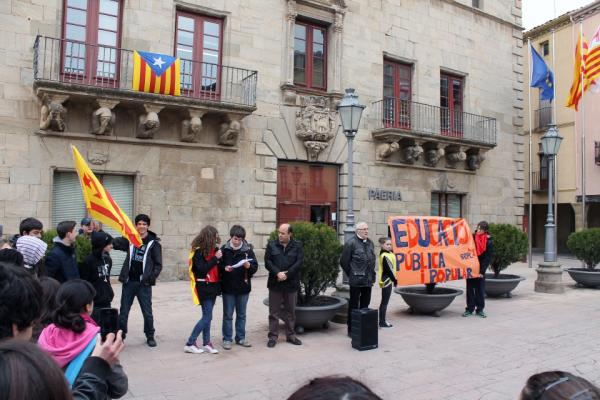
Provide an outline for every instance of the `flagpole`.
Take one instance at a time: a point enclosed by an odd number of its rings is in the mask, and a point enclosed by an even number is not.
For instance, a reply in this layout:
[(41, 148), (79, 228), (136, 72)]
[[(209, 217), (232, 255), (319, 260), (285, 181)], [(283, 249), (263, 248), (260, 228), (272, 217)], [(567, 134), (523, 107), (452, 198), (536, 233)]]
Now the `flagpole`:
[(529, 195), (528, 220), (528, 267), (532, 269), (532, 197), (532, 178), (533, 174), (532, 167), (533, 169), (532, 152), (532, 117), (531, 94), (532, 63), (531, 40), (532, 39), (528, 38), (529, 62), (529, 82), (528, 89), (529, 131)]
[(585, 154), (586, 145), (585, 138), (585, 105), (584, 101), (585, 85), (585, 62), (583, 48), (583, 18), (580, 18), (580, 48), (581, 64), (583, 67), (583, 73), (581, 73), (581, 129), (582, 133), (581, 148), (581, 156), (582, 164), (581, 168), (582, 180), (582, 218), (583, 222), (582, 226), (584, 230), (587, 227), (586, 210), (586, 170), (585, 161), (586, 163)]
[[(556, 87), (557, 79), (556, 75), (555, 58), (555, 28), (553, 27), (551, 31), (552, 49), (552, 70), (554, 74), (553, 90), (552, 113), (552, 124), (557, 125), (556, 106)], [(558, 205), (559, 201), (558, 194), (558, 154), (554, 158), (554, 168), (553, 172), (554, 176), (554, 187), (553, 187), (555, 203), (554, 204), (554, 222), (557, 229), (557, 237), (558, 239)], [(557, 254), (557, 240), (554, 240), (554, 253)], [(554, 18), (556, 18), (556, 3), (554, 0)]]

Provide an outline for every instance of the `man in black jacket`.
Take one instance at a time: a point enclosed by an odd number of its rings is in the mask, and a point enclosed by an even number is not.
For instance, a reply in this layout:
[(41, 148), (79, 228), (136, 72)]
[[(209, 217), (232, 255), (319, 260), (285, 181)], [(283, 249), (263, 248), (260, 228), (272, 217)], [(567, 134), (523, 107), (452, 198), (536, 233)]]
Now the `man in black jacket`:
[(149, 231), (150, 217), (145, 214), (139, 214), (134, 218), (136, 229), (144, 242), (140, 248), (136, 248), (124, 237), (114, 239), (113, 244), (114, 249), (128, 252), (118, 280), (123, 283), (119, 320), (119, 327), (123, 332), (124, 338), (127, 332), (127, 324), (129, 312), (135, 298), (137, 297), (141, 308), (144, 320), (144, 332), (146, 336), (148, 346), (153, 347), (157, 345), (154, 335), (155, 331), (153, 322), (152, 303), (152, 289), (162, 269), (162, 251), (160, 240), (154, 232)]
[(269, 330), (267, 347), (272, 348), (276, 346), (278, 335), (280, 314), (285, 323), (287, 342), (297, 345), (303, 344), (295, 335), (295, 310), (300, 282), (300, 272), (303, 262), (303, 253), (302, 244), (292, 238), (292, 227), (288, 224), (282, 224), (278, 230), (278, 240), (270, 241), (267, 246), (265, 254), (265, 266), (269, 273), (268, 279), (269, 299)]
[(62, 221), (57, 226), (57, 232), (58, 236), (53, 239), (54, 246), (46, 258), (45, 262), (45, 266), (48, 276), (55, 279), (62, 284), (68, 280), (79, 278), (79, 274), (76, 257), (75, 248), (75, 242), (77, 234), (75, 229), (76, 225), (76, 221)]
[(349, 278), (350, 292), (350, 296), (347, 321), (348, 327), (348, 335), (349, 337), (352, 324), (352, 310), (360, 308), (368, 308), (371, 297), (371, 290), (374, 283), (376, 275), (375, 271), (376, 259), (373, 242), (368, 237), (368, 225), (364, 222), (359, 222), (356, 226), (356, 234), (345, 243), (340, 261), (341, 266), (343, 270)]
[(80, 274), (81, 278), (91, 283), (96, 291), (91, 317), (100, 325), (100, 308), (111, 308), (111, 303), (114, 297), (114, 293), (110, 281), (110, 275), (112, 267), (112, 260), (110, 256), (113, 240), (112, 236), (102, 231), (91, 233), (91, 238), (92, 252), (85, 258), (80, 266)]

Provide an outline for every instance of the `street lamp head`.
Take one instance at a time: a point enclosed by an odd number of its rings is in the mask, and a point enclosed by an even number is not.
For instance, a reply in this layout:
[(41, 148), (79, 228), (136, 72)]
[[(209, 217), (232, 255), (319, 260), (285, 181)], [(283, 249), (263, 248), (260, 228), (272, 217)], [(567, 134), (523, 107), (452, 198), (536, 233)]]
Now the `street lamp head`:
[(359, 103), (358, 96), (353, 88), (345, 89), (346, 94), (345, 94), (337, 108), (339, 113), (344, 134), (348, 137), (354, 137), (359, 127), (361, 116), (365, 106)]
[(558, 130), (554, 124), (550, 124), (546, 133), (541, 137), (542, 148), (543, 154), (551, 157), (557, 155), (563, 138), (559, 134)]

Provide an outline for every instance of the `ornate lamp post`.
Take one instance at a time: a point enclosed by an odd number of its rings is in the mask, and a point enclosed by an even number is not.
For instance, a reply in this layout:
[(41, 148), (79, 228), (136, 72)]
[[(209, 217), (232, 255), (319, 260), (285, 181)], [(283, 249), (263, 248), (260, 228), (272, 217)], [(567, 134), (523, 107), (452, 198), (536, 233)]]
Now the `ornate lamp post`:
[(554, 200), (553, 196), (554, 184), (554, 164), (555, 158), (558, 153), (563, 137), (560, 136), (555, 124), (550, 124), (546, 133), (542, 136), (541, 141), (543, 154), (548, 158), (548, 209), (547, 218), (545, 226), (545, 237), (544, 260), (539, 266), (537, 270), (538, 276), (535, 282), (535, 291), (547, 293), (561, 293), (565, 291), (562, 282), (562, 269), (559, 263), (557, 263), (556, 242), (556, 226), (554, 222)]
[(359, 103), (358, 96), (355, 92), (355, 89), (350, 88), (345, 90), (346, 93), (337, 108), (339, 113), (343, 131), (348, 141), (348, 206), (346, 227), (344, 231), (344, 236), (345, 240), (355, 234), (355, 226), (353, 207), (353, 140), (358, 130), (361, 117), (365, 106)]

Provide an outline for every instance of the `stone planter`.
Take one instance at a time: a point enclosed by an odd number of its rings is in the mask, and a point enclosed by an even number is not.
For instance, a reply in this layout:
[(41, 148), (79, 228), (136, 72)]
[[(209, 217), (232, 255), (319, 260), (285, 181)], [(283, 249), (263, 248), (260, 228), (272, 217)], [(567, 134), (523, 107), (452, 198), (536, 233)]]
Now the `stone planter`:
[(521, 281), (525, 280), (525, 278), (517, 275), (505, 274), (500, 274), (496, 277), (492, 274), (485, 274), (485, 292), (488, 297), (499, 297), (504, 296), (510, 299), (511, 295), (511, 291), (515, 289)]
[[(340, 308), (344, 307), (348, 302), (344, 299), (339, 297), (324, 295), (318, 297), (324, 297), (332, 300), (334, 303), (330, 305), (314, 306), (296, 306), (296, 320), (295, 327), (296, 333), (301, 334), (307, 329), (318, 329), (323, 328), (327, 329), (329, 326), (329, 322), (334, 316)], [(263, 300), (263, 304), (268, 305), (268, 298)]]
[(449, 306), (455, 298), (463, 293), (463, 291), (459, 289), (436, 287), (431, 295), (427, 292), (425, 287), (416, 287), (401, 287), (394, 289), (395, 293), (400, 294), (409, 307), (409, 313), (417, 313), (430, 314), (439, 318), (439, 312)]
[(600, 270), (592, 270), (585, 268), (570, 268), (566, 270), (574, 281), (576, 281), (578, 285), (582, 286), (587, 287), (595, 288), (600, 287)]

